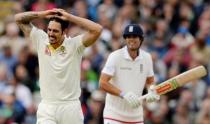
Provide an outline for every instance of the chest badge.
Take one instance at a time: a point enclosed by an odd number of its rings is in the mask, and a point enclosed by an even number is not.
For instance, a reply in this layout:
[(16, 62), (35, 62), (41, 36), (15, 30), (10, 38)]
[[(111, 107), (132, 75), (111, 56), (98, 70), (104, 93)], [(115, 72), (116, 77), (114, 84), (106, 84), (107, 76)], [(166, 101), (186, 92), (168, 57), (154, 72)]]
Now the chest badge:
[(63, 46), (61, 46), (59, 52), (59, 54), (63, 56), (64, 55), (67, 53), (66, 48)]
[(45, 54), (49, 56), (51, 56), (51, 52), (48, 46), (46, 46), (45, 50)]

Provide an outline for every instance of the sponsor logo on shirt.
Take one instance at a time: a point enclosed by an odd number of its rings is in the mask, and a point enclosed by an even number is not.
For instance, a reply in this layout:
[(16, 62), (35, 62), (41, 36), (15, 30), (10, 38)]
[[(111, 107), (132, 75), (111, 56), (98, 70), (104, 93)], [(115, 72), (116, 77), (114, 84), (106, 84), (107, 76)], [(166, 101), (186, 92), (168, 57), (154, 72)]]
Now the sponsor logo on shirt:
[(45, 54), (49, 56), (51, 56), (51, 54), (50, 50), (48, 46), (46, 46), (45, 50)]
[(120, 70), (132, 70), (132, 68), (128, 67), (120, 67)]

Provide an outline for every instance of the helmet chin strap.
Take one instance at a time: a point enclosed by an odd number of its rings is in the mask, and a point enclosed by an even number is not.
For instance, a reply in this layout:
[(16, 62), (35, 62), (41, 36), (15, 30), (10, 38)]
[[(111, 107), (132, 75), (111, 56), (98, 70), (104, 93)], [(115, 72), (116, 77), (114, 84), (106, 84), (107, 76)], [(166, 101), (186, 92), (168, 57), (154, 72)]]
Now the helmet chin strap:
[(139, 50), (141, 46), (142, 42), (142, 40), (138, 48), (137, 52), (137, 56), (139, 56)]
[(137, 50), (137, 56), (139, 56), (139, 50)]
[(140, 38), (140, 42), (141, 42), (138, 48), (137, 52), (137, 56), (139, 56), (139, 50), (143, 42)]

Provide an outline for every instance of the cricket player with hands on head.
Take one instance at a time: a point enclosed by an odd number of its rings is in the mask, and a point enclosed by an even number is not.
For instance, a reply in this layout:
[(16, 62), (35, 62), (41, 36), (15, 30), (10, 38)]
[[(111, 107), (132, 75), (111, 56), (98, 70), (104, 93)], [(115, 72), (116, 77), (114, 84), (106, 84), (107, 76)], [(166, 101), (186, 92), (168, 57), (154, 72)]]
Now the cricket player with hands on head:
[(153, 102), (160, 99), (158, 98), (161, 97), (157, 94), (154, 88), (154, 76), (152, 59), (150, 54), (140, 48), (144, 38), (142, 29), (139, 25), (135, 24), (128, 24), (124, 30), (123, 35), (126, 45), (122, 48), (111, 53), (108, 58), (106, 63), (101, 73), (100, 80), (100, 88), (107, 92), (104, 111), (103, 114), (104, 120), (104, 124), (144, 124), (143, 115), (142, 100), (139, 99), (142, 95), (145, 85), (148, 89), (148, 94), (146, 98), (146, 102)]
[[(62, 9), (54, 9), (50, 10), (33, 12), (32, 11), (20, 13), (15, 15), (16, 22), (25, 35), (29, 37), (37, 51), (39, 62), (40, 85), (40, 89), (42, 100), (38, 107), (37, 116), (37, 124), (83, 124), (83, 116), (79, 99), (81, 91), (80, 86), (80, 66), (83, 52), (85, 48), (93, 44), (97, 39), (100, 35), (102, 30), (102, 26), (89, 20), (79, 17), (73, 15), (69, 13)], [(86, 33), (71, 38), (66, 36), (66, 34), (69, 22), (70, 22), (82, 27), (88, 31)], [(49, 19), (48, 27), (46, 32), (38, 28), (30, 22), (35, 19)]]

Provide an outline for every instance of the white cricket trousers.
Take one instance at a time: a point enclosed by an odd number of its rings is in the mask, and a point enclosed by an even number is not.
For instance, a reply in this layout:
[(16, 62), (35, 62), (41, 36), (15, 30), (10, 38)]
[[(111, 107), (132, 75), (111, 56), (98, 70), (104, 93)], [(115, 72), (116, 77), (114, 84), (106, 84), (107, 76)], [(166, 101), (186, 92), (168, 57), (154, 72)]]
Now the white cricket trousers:
[(81, 104), (79, 100), (75, 101), (72, 101), (64, 103), (53, 103), (43, 102), (43, 101), (39, 104), (37, 112), (37, 123), (35, 124), (83, 124), (84, 122), (83, 123), (84, 118), (81, 107)]
[(104, 124), (145, 124), (142, 122), (125, 122), (113, 119), (104, 119)]

